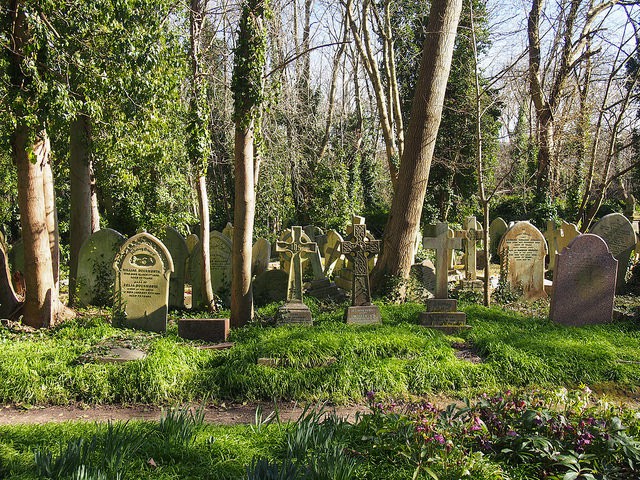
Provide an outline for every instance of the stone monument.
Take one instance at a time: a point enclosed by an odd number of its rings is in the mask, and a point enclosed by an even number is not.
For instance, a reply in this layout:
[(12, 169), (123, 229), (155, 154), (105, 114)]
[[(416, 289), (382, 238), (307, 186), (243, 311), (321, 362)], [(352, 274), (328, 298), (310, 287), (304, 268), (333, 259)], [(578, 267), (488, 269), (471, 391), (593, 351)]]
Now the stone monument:
[(554, 291), (550, 307), (550, 317), (553, 321), (566, 325), (577, 326), (612, 322), (616, 280), (617, 262), (610, 252), (604, 240), (594, 234), (585, 234), (577, 237), (558, 255), (553, 279)]
[(544, 235), (548, 245), (548, 259), (547, 270), (553, 271), (555, 266), (555, 257), (561, 250), (560, 246), (561, 240), (563, 233), (561, 228), (557, 228), (554, 220), (548, 220), (546, 229), (543, 235)]
[(482, 239), (483, 233), (483, 228), (477, 221), (475, 216), (471, 216), (465, 219), (463, 228), (466, 234), (463, 241), (464, 247), (465, 278), (461, 283), (464, 288), (482, 288), (483, 282), (477, 279), (477, 258), (476, 254), (477, 246), (477, 241)]
[(106, 306), (113, 303), (113, 288), (115, 280), (115, 273), (113, 269), (113, 261), (118, 251), (125, 241), (125, 237), (113, 229), (106, 228), (97, 231), (88, 237), (81, 247), (78, 256), (77, 285), (76, 291), (79, 303), (83, 306), (93, 305), (98, 306)]
[(169, 251), (173, 261), (174, 269), (170, 277), (169, 300), (169, 308), (174, 308), (185, 309), (185, 281), (187, 261), (189, 253), (185, 239), (177, 230), (172, 227), (166, 227), (160, 239)]
[(420, 314), (420, 321), (422, 325), (448, 333), (452, 333), (469, 327), (466, 323), (466, 313), (457, 311), (457, 300), (448, 298), (448, 267), (453, 249), (462, 249), (462, 238), (456, 236), (446, 223), (441, 222), (424, 230), (426, 235), (423, 240), (423, 248), (435, 250), (436, 254), (436, 275), (435, 298), (429, 298), (426, 302), (426, 312)]
[(636, 245), (636, 236), (631, 223), (625, 216), (619, 213), (613, 213), (602, 217), (598, 223), (592, 228), (590, 232), (599, 236), (607, 243), (610, 251), (618, 262), (616, 289), (618, 293), (624, 290), (626, 283), (625, 279), (631, 254)]
[(489, 250), (491, 257), (489, 258), (494, 259), (498, 257), (498, 246), (502, 237), (508, 229), (507, 223), (500, 217), (496, 217), (491, 223), (489, 228), (490, 236), (490, 241)]
[(264, 238), (258, 238), (252, 248), (252, 274), (256, 276), (259, 275), (267, 270), (269, 265), (271, 253), (271, 245), (269, 241)]
[(352, 306), (347, 308), (346, 317), (346, 322), (352, 324), (372, 324), (381, 323), (381, 318), (379, 308), (371, 303), (371, 296), (369, 282), (369, 257), (376, 255), (380, 252), (380, 240), (371, 240), (367, 234), (366, 224), (357, 224), (353, 222), (351, 232), (341, 246), (342, 253), (349, 258), (353, 266), (352, 293)]
[(159, 239), (147, 233), (140, 233), (132, 237), (123, 244), (114, 261), (113, 266), (116, 273), (114, 311), (114, 323), (120, 326), (158, 332), (166, 331), (170, 274), (175, 269), (169, 252)]
[[(210, 233), (209, 243), (210, 251), (210, 263), (211, 281), (213, 293), (218, 296), (224, 305), (229, 305), (230, 301), (231, 277), (231, 260), (232, 244), (230, 239), (225, 235), (219, 232), (215, 231)], [(195, 248), (190, 258), (190, 275), (192, 283), (192, 304), (195, 309), (204, 306), (204, 295), (202, 282), (201, 267), (202, 263), (201, 256), (201, 242)]]
[(547, 246), (544, 236), (535, 226), (525, 220), (515, 223), (504, 235), (499, 246), (499, 251), (501, 259), (501, 275), (515, 292), (521, 289), (525, 299), (532, 300), (547, 297), (544, 287), (545, 258), (547, 253)]
[(276, 251), (281, 252), (288, 257), (289, 267), (288, 277), (287, 300), (285, 304), (278, 309), (278, 323), (285, 323), (312, 324), (312, 319), (310, 310), (303, 302), (303, 288), (302, 265), (303, 258), (312, 253), (317, 252), (317, 245), (310, 241), (309, 237), (304, 233), (301, 226), (293, 226), (290, 231), (291, 241), (282, 240), (276, 242)]

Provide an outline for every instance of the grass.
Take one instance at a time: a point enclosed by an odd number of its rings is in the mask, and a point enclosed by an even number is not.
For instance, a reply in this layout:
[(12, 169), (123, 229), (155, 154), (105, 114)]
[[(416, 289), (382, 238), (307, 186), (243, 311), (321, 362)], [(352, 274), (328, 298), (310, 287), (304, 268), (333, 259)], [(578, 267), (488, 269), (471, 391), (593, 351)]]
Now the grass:
[[(270, 305), (258, 311), (259, 321), (254, 325), (232, 332), (233, 348), (225, 351), (198, 350), (198, 343), (179, 339), (175, 323), (162, 335), (113, 328), (101, 317), (87, 317), (67, 323), (51, 331), (17, 333), (0, 326), (0, 402), (27, 405), (79, 402), (99, 404), (134, 403), (172, 404), (209, 399), (213, 401), (266, 399), (315, 401), (326, 400), (338, 403), (361, 402), (366, 391), (374, 390), (383, 396), (406, 397), (437, 392), (459, 397), (472, 396), (505, 388), (527, 388), (588, 385), (614, 385), (618, 389), (635, 390), (640, 386), (640, 331), (633, 321), (624, 321), (606, 325), (575, 328), (556, 325), (546, 319), (526, 316), (496, 307), (488, 308), (471, 305), (463, 307), (473, 328), (461, 337), (449, 336), (416, 325), (418, 314), (425, 308), (418, 304), (380, 304), (384, 324), (377, 326), (348, 326), (342, 322), (343, 307), (310, 302), (316, 323), (314, 327), (287, 326), (274, 328), (262, 325), (274, 315), (278, 305)], [(145, 360), (123, 364), (101, 364), (93, 362), (94, 356), (111, 345), (129, 345), (144, 349), (148, 355)], [(457, 358), (455, 346), (463, 341), (484, 359), (479, 364)], [(278, 359), (278, 367), (259, 365), (258, 359), (264, 357)]]

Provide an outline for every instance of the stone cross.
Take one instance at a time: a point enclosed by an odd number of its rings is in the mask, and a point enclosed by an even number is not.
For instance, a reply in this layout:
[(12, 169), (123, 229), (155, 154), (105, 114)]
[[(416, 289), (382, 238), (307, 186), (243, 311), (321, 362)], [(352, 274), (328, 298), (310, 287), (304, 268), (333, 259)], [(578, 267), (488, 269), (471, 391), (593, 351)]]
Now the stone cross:
[(423, 237), (423, 248), (432, 249), (436, 251), (436, 287), (435, 298), (447, 299), (448, 277), (448, 267), (449, 253), (454, 249), (458, 249), (462, 248), (462, 238), (455, 236), (453, 232), (446, 223), (440, 222), (430, 229), (431, 235)]
[(291, 229), (291, 241), (276, 241), (276, 251), (285, 253), (290, 256), (289, 274), (287, 294), (287, 302), (302, 303), (303, 282), (302, 281), (302, 255), (317, 252), (317, 244), (310, 241), (308, 237), (302, 230), (302, 226), (293, 226)]
[(348, 257), (352, 263), (353, 267), (352, 292), (352, 306), (371, 305), (371, 297), (369, 283), (369, 274), (368, 265), (369, 257), (374, 255), (380, 252), (380, 241), (367, 239), (367, 230), (365, 224), (356, 224), (354, 220), (352, 227), (352, 232), (342, 244), (342, 253)]
[(473, 281), (477, 279), (476, 245), (477, 239), (482, 238), (483, 232), (483, 228), (477, 221), (475, 216), (470, 216), (464, 220), (464, 230), (466, 231), (465, 248), (464, 257), (465, 255), (466, 280)]

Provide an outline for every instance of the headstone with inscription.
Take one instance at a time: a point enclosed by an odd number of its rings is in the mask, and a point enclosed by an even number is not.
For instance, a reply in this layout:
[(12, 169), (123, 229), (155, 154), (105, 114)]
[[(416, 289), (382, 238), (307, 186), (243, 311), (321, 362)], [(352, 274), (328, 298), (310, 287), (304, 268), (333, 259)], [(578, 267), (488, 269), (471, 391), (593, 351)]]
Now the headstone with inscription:
[(625, 216), (619, 213), (612, 213), (601, 218), (599, 222), (592, 228), (590, 232), (599, 236), (606, 242), (611, 252), (618, 262), (618, 268), (616, 286), (617, 291), (620, 292), (624, 290), (626, 284), (625, 279), (631, 254), (636, 245), (636, 236), (631, 223)]
[(278, 319), (279, 323), (291, 323), (312, 324), (311, 312), (303, 302), (303, 292), (302, 261), (307, 255), (317, 251), (317, 245), (310, 241), (309, 237), (305, 234), (300, 226), (293, 226), (290, 230), (290, 240), (281, 240), (276, 243), (276, 251), (284, 254), (288, 259), (289, 266), (287, 296), (287, 302), (278, 310)]
[(446, 223), (441, 222), (435, 225), (431, 225), (425, 228), (425, 236), (423, 240), (423, 248), (435, 250), (436, 254), (436, 275), (435, 298), (429, 298), (426, 302), (426, 312), (420, 314), (420, 323), (428, 327), (450, 333), (469, 328), (466, 324), (466, 313), (457, 311), (457, 300), (448, 298), (448, 267), (453, 249), (462, 249), (462, 238), (454, 233)]
[(610, 252), (604, 240), (594, 234), (585, 234), (577, 237), (558, 255), (553, 279), (554, 291), (550, 307), (550, 317), (553, 321), (566, 325), (577, 326), (612, 322), (616, 280), (617, 262)]
[(269, 241), (264, 238), (258, 238), (252, 248), (252, 275), (258, 275), (266, 271), (269, 264), (271, 253), (271, 245)]
[(379, 308), (371, 303), (371, 296), (369, 282), (369, 257), (376, 255), (380, 252), (380, 240), (371, 240), (365, 224), (357, 224), (353, 222), (351, 232), (342, 244), (342, 253), (349, 258), (352, 265), (352, 306), (347, 308), (346, 317), (346, 322), (352, 324), (368, 324), (381, 323), (381, 318)]
[(0, 242), (0, 319), (10, 319), (20, 304), (13, 288), (12, 284), (7, 255), (4, 242)]
[[(210, 252), (210, 262), (211, 282), (213, 293), (218, 296), (224, 305), (229, 305), (230, 301), (231, 277), (231, 256), (232, 248), (231, 239), (219, 232), (215, 231), (210, 234), (209, 244)], [(199, 242), (190, 258), (190, 273), (192, 284), (192, 305), (196, 308), (200, 308), (204, 306), (205, 301), (202, 282), (201, 269), (202, 262), (201, 257), (201, 242)]]
[(544, 288), (545, 259), (547, 252), (547, 246), (544, 236), (535, 226), (525, 220), (515, 223), (504, 235), (499, 246), (499, 251), (501, 259), (501, 273), (514, 292), (521, 289), (525, 299), (530, 300), (547, 297)]
[(172, 227), (166, 227), (160, 239), (169, 251), (173, 261), (174, 269), (170, 277), (169, 300), (169, 307), (183, 309), (185, 305), (185, 286), (186, 266), (189, 253), (185, 239), (177, 230)]
[(496, 217), (491, 223), (489, 229), (490, 239), (490, 243), (489, 250), (491, 257), (491, 259), (495, 259), (498, 255), (498, 246), (502, 237), (508, 229), (507, 223), (500, 217)]
[(77, 286), (76, 290), (79, 304), (83, 306), (93, 305), (98, 306), (107, 306), (113, 302), (113, 288), (115, 280), (115, 273), (113, 269), (113, 262), (117, 252), (125, 241), (125, 237), (113, 229), (106, 228), (97, 231), (88, 237), (79, 250), (78, 259)]
[(170, 274), (175, 269), (169, 252), (159, 239), (147, 233), (140, 233), (132, 237), (123, 244), (115, 258), (113, 266), (116, 273), (114, 311), (114, 322), (120, 326), (158, 332), (166, 332)]

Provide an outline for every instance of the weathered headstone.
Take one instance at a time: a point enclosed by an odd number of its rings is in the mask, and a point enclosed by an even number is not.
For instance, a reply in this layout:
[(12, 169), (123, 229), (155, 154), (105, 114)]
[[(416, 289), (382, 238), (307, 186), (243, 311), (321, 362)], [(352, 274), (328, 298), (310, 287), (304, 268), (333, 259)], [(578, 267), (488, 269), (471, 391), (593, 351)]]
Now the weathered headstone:
[(263, 238), (258, 238), (252, 248), (252, 275), (258, 275), (266, 271), (269, 264), (271, 253), (271, 245), (269, 241)]
[(223, 229), (222, 232), (223, 236), (224, 235), (231, 241), (233, 241), (233, 236), (234, 228), (233, 226), (229, 221)]
[(113, 301), (113, 287), (115, 280), (115, 273), (113, 269), (113, 262), (117, 252), (125, 241), (125, 237), (113, 229), (106, 228), (97, 231), (88, 237), (81, 247), (78, 254), (77, 293), (79, 304), (85, 306), (91, 305), (100, 306), (110, 305)]
[[(351, 290), (353, 279), (353, 263), (347, 259), (343, 251), (344, 262), (339, 270), (333, 269), (336, 273), (334, 277), (337, 286), (346, 291)], [(354, 225), (365, 225), (365, 218), (361, 216), (353, 215), (351, 224), (347, 226), (346, 231), (347, 236), (352, 235), (354, 227)], [(370, 272), (374, 267), (377, 259), (377, 255), (371, 255), (368, 259), (368, 268)], [(371, 241), (375, 241), (375, 239), (371, 233), (367, 231), (367, 236)]]
[(11, 278), (5, 246), (3, 242), (0, 242), (0, 319), (6, 319), (11, 317), (20, 304), (13, 288)]
[(561, 228), (557, 228), (554, 220), (548, 220), (546, 230), (543, 234), (547, 242), (548, 246), (548, 257), (549, 259), (547, 267), (548, 270), (553, 271), (555, 266), (556, 255), (561, 251), (560, 245), (563, 232)]
[(624, 290), (626, 284), (625, 279), (631, 254), (636, 245), (636, 236), (632, 225), (624, 215), (617, 213), (612, 213), (601, 218), (599, 222), (592, 228), (590, 232), (599, 236), (606, 242), (611, 252), (618, 262), (618, 268), (616, 286), (617, 291), (620, 292)]
[(279, 323), (298, 323), (311, 324), (312, 320), (310, 311), (303, 302), (303, 293), (302, 260), (309, 254), (317, 251), (317, 245), (309, 239), (300, 226), (293, 226), (290, 231), (291, 235), (291, 241), (278, 241), (276, 244), (276, 251), (284, 253), (288, 257), (289, 263), (289, 272), (287, 295), (287, 302), (279, 309), (278, 316)]
[(268, 270), (256, 276), (252, 284), (254, 301), (257, 306), (261, 306), (273, 302), (286, 301), (288, 285), (288, 274), (282, 270), (277, 269)]
[(140, 233), (132, 237), (123, 244), (116, 256), (113, 265), (116, 274), (114, 312), (114, 322), (120, 326), (158, 332), (166, 332), (170, 273), (175, 269), (169, 252), (159, 239), (147, 233)]
[(377, 306), (371, 304), (371, 296), (369, 282), (369, 257), (376, 255), (380, 252), (380, 240), (370, 240), (365, 224), (352, 223), (352, 232), (342, 244), (342, 253), (349, 258), (353, 268), (352, 272), (353, 276), (351, 292), (352, 296), (352, 306), (347, 309), (346, 316), (347, 323), (358, 324), (366, 324), (381, 323), (380, 311)]
[(503, 235), (507, 232), (508, 227), (504, 219), (497, 217), (491, 223), (489, 228), (490, 238), (490, 242), (489, 251), (492, 259), (496, 259), (498, 252), (498, 246)]
[(477, 248), (477, 241), (482, 239), (483, 231), (482, 227), (477, 221), (475, 216), (471, 216), (465, 219), (463, 228), (466, 233), (464, 240), (464, 253), (465, 275), (465, 286), (477, 287), (482, 286), (482, 282), (478, 281), (477, 276), (477, 258), (476, 254)]
[(453, 249), (460, 249), (462, 245), (462, 237), (456, 236), (446, 223), (441, 222), (435, 225), (431, 225), (425, 228), (425, 236), (423, 240), (423, 248), (436, 250), (436, 275), (435, 298), (426, 299), (426, 312), (420, 314), (420, 323), (425, 326), (443, 331), (448, 333), (467, 328), (465, 312), (457, 312), (457, 300), (448, 298), (448, 267)]
[(499, 246), (499, 251), (501, 258), (501, 275), (505, 277), (507, 282), (514, 291), (521, 289), (525, 299), (532, 300), (548, 296), (544, 289), (544, 264), (547, 251), (547, 246), (544, 236), (534, 225), (525, 221), (521, 221), (514, 224), (504, 235)]
[(576, 225), (562, 220), (561, 223), (561, 227), (562, 235), (558, 239), (558, 253), (561, 253), (575, 238), (581, 234)]
[(192, 257), (196, 251), (195, 249), (199, 243), (199, 239), (197, 235), (192, 233), (187, 236), (185, 240), (187, 246), (188, 254), (187, 261), (185, 269), (185, 282), (192, 285), (191, 270), (191, 265)]
[(412, 269), (423, 288), (432, 296), (435, 294), (436, 282), (436, 270), (435, 266), (431, 260), (425, 258), (421, 263), (412, 265)]
[[(210, 234), (209, 244), (210, 252), (210, 262), (211, 282), (213, 293), (218, 296), (223, 303), (228, 305), (230, 301), (231, 275), (231, 254), (232, 250), (231, 239), (219, 232), (215, 231)], [(190, 273), (192, 284), (192, 305), (196, 308), (204, 306), (204, 295), (201, 274), (201, 242), (199, 242), (190, 258)]]
[(584, 234), (574, 239), (567, 248), (557, 255), (556, 267), (553, 280), (554, 292), (550, 307), (550, 317), (553, 321), (566, 325), (576, 326), (611, 322), (613, 313), (617, 266), (617, 262), (610, 252), (604, 240), (594, 234)]
[(172, 227), (167, 227), (160, 238), (169, 251), (173, 261), (174, 269), (170, 277), (169, 300), (169, 307), (183, 309), (185, 305), (184, 303), (185, 297), (185, 278), (187, 259), (189, 254), (187, 245), (185, 240), (179, 232)]
[(342, 267), (343, 262), (342, 258), (341, 245), (344, 240), (340, 234), (334, 230), (329, 230), (327, 234), (327, 238), (323, 255), (324, 259), (324, 272), (326, 276), (331, 276), (334, 272), (338, 272)]

